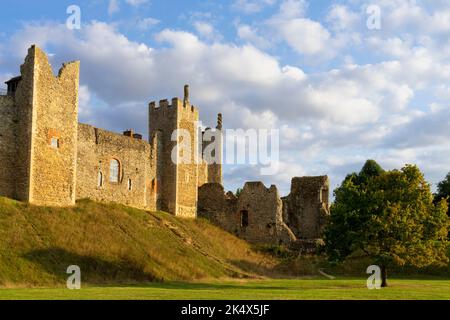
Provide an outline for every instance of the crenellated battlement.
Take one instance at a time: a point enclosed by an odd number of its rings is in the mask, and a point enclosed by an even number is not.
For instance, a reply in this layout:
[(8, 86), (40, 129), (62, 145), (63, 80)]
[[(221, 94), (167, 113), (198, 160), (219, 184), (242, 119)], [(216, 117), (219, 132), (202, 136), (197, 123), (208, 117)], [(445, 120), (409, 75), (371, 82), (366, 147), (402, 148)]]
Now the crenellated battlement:
[(175, 97), (171, 99), (171, 104), (169, 104), (169, 100), (167, 99), (160, 100), (158, 104), (157, 105), (156, 101), (152, 101), (149, 103), (149, 107), (150, 111), (154, 111), (157, 112), (165, 110), (176, 110), (183, 113), (187, 113), (189, 112), (195, 114), (199, 114), (199, 112), (198, 108), (193, 105), (186, 103), (181, 99), (177, 97)]

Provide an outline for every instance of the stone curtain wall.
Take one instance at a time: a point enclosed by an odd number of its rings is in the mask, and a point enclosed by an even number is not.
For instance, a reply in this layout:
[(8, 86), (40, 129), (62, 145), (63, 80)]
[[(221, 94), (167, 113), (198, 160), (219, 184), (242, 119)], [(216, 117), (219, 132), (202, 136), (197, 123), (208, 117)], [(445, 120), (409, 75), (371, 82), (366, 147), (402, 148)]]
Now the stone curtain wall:
[(273, 184), (270, 188), (266, 188), (262, 182), (247, 182), (244, 187), (238, 198), (237, 211), (241, 219), (243, 212), (248, 212), (248, 226), (242, 226), (242, 220), (238, 226), (237, 235), (242, 238), (250, 242), (256, 243), (287, 244), (295, 240), (295, 236), (289, 230), (282, 220), (282, 203), (277, 188)]
[[(152, 188), (152, 183), (156, 173), (152, 170), (150, 154), (150, 144), (145, 141), (103, 130), (84, 124), (79, 124), (78, 134), (77, 185), (77, 199), (86, 198), (104, 202), (116, 202), (136, 207), (155, 210), (155, 188)], [(110, 181), (110, 165), (113, 158), (120, 162), (119, 173), (119, 183)], [(102, 177), (102, 185), (99, 185), (99, 176), (100, 172)], [(129, 190), (129, 180), (131, 180), (131, 190)]]
[[(206, 184), (199, 188), (199, 203), (198, 210), (199, 216), (208, 219), (225, 230), (236, 235), (241, 238), (253, 243), (272, 244), (290, 244), (296, 240), (295, 235), (291, 232), (282, 219), (282, 202), (279, 196), (277, 188), (274, 185), (267, 189), (262, 182), (247, 182), (244, 187), (238, 198), (230, 192), (225, 194), (222, 185), (216, 183)], [(246, 213), (248, 225), (243, 223), (243, 214)]]
[(20, 68), (22, 78), (18, 85), (15, 95), (16, 123), (16, 138), (14, 142), (17, 152), (15, 160), (15, 168), (13, 176), (15, 180), (15, 199), (23, 201), (30, 201), (30, 180), (31, 158), (32, 132), (32, 126), (35, 119), (33, 116), (33, 108), (35, 97), (34, 97), (36, 48), (33, 46), (28, 50), (28, 54)]
[(9, 96), (0, 96), (0, 161), (1, 165), (0, 174), (0, 195), (12, 198), (15, 197), (15, 177), (17, 149), (15, 133), (16, 135), (16, 128), (15, 124), (16, 118), (16, 109), (14, 103), (14, 98)]
[(208, 219), (228, 232), (236, 234), (238, 232), (239, 220), (239, 216), (237, 213), (237, 199), (232, 192), (225, 194), (223, 185), (217, 183), (209, 183), (201, 186), (198, 191), (198, 216), (204, 218)]
[[(247, 182), (238, 198), (231, 193), (225, 193), (222, 185), (214, 183), (205, 184), (199, 188), (198, 209), (199, 216), (208, 219), (225, 230), (253, 243), (260, 244), (296, 244), (305, 245), (303, 239), (312, 240), (321, 238), (323, 229), (328, 220), (329, 212), (329, 180), (327, 176), (319, 177), (304, 177), (292, 179), (291, 195), (281, 199), (275, 186), (267, 188), (260, 182)], [(243, 214), (247, 215), (246, 222), (243, 226)], [(310, 243), (315, 247), (315, 241)]]

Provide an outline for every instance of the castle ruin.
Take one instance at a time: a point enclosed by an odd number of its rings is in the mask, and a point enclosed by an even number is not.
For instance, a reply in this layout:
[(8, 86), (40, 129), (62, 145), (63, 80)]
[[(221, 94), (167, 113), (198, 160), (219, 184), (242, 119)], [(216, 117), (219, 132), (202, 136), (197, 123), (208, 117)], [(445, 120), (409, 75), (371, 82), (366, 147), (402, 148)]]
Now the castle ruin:
[[(188, 163), (172, 159), (172, 151), (182, 138), (173, 133), (181, 129), (189, 132), (191, 149), (202, 155), (209, 143), (198, 143), (209, 130), (222, 130), (222, 117), (220, 113), (215, 129), (198, 130), (199, 110), (190, 103), (189, 86), (184, 87), (184, 99), (163, 100), (149, 103), (148, 141), (144, 141), (141, 135), (129, 130), (119, 134), (78, 122), (79, 61), (63, 64), (58, 75), (54, 75), (46, 54), (36, 46), (32, 46), (20, 69), (21, 75), (6, 82), (8, 86), (7, 94), (0, 97), (0, 195), (37, 205), (50, 206), (73, 206), (78, 199), (87, 198), (103, 202), (115, 202), (152, 211), (161, 210), (182, 217), (191, 218), (204, 217), (221, 227), (252, 243), (292, 243), (301, 239), (320, 239), (322, 229), (329, 215), (328, 198), (329, 181), (327, 177), (313, 177), (293, 178), (290, 196), (281, 199), (275, 186), (267, 188), (260, 182), (247, 182), (239, 196), (224, 192), (222, 181), (222, 163), (207, 163), (201, 156), (198, 162), (194, 151)], [(218, 141), (212, 140), (219, 146), (217, 157), (222, 158), (222, 134)], [(178, 151), (174, 157), (181, 157)]]

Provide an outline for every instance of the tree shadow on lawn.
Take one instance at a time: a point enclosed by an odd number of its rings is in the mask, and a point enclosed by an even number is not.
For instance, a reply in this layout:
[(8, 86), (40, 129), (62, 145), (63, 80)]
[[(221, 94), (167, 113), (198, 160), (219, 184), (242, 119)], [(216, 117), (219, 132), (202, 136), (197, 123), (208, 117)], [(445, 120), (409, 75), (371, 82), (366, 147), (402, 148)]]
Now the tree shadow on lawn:
[(71, 265), (76, 265), (80, 267), (81, 273), (81, 281), (85, 283), (98, 284), (125, 283), (141, 282), (160, 281), (154, 275), (144, 271), (142, 267), (131, 261), (126, 258), (122, 258), (116, 261), (110, 261), (97, 257), (85, 255), (80, 255), (61, 248), (47, 248), (49, 249), (32, 250), (23, 255), (23, 257), (35, 264), (39, 265), (48, 273), (65, 283), (70, 274), (67, 274), (67, 268)]

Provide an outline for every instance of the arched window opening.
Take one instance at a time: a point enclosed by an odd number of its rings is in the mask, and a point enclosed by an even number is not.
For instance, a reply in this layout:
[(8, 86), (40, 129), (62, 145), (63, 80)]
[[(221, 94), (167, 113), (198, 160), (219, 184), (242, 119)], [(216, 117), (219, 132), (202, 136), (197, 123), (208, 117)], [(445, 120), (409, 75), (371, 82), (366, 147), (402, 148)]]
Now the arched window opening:
[(120, 179), (120, 162), (116, 159), (112, 159), (110, 162), (110, 182), (115, 183), (119, 183)]

